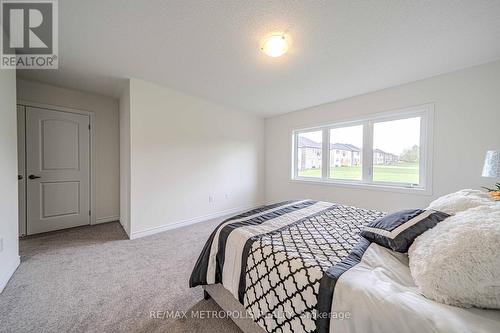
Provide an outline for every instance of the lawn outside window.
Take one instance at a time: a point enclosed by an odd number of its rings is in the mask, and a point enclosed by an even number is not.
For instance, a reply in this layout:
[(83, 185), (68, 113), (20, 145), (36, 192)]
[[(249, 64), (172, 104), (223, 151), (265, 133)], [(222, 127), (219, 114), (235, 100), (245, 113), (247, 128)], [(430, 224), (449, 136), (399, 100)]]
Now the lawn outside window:
[(424, 194), (431, 194), (432, 121), (434, 107), (431, 103), (378, 114), (366, 118), (302, 129), (292, 130), (292, 181), (296, 181), (347, 186), (418, 192)]

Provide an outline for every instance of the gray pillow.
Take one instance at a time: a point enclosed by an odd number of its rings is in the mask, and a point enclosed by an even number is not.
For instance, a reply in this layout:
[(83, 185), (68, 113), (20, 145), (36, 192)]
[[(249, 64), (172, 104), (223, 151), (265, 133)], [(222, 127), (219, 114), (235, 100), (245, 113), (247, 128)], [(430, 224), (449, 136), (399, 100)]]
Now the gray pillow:
[(417, 237), (451, 215), (434, 210), (408, 209), (392, 213), (372, 222), (365, 227), (361, 233), (361, 235), (370, 241), (395, 251), (405, 253)]

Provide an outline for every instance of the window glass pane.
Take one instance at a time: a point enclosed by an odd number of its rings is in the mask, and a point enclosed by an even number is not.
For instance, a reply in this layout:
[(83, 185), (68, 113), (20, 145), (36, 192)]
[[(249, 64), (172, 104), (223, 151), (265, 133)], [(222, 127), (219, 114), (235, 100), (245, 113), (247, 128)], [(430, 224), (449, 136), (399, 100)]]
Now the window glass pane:
[(321, 170), (322, 158), (322, 132), (320, 129), (319, 131), (315, 131), (298, 134), (298, 144), (297, 159), (298, 177), (314, 177), (321, 178), (322, 174)]
[(354, 126), (331, 129), (330, 132), (330, 173), (329, 177), (332, 179), (353, 180), (362, 180), (362, 160), (363, 125)]
[(420, 117), (411, 118), (392, 121), (380, 122), (374, 124), (373, 150), (373, 180), (383, 182), (391, 182), (412, 184), (419, 185), (420, 140)]

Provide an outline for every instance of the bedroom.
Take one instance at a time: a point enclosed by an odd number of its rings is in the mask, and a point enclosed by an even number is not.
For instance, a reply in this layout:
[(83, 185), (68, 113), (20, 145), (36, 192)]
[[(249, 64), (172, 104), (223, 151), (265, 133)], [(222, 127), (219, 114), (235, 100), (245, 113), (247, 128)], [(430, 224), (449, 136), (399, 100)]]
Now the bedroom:
[(0, 203), (0, 332), (272, 332), (500, 332), (500, 203), (499, 199), (500, 165), (500, 1), (214, 1), (9, 1), (1, 0), (2, 33), (0, 71)]

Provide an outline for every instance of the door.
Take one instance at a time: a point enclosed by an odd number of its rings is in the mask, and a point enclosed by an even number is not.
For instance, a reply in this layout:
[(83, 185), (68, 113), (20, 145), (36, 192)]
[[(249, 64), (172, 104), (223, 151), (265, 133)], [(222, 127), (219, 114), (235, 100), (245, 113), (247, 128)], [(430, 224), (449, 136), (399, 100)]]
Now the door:
[(31, 107), (26, 107), (26, 150), (27, 214), (27, 234), (33, 234), (77, 226), (90, 224), (90, 125), (89, 116)]

